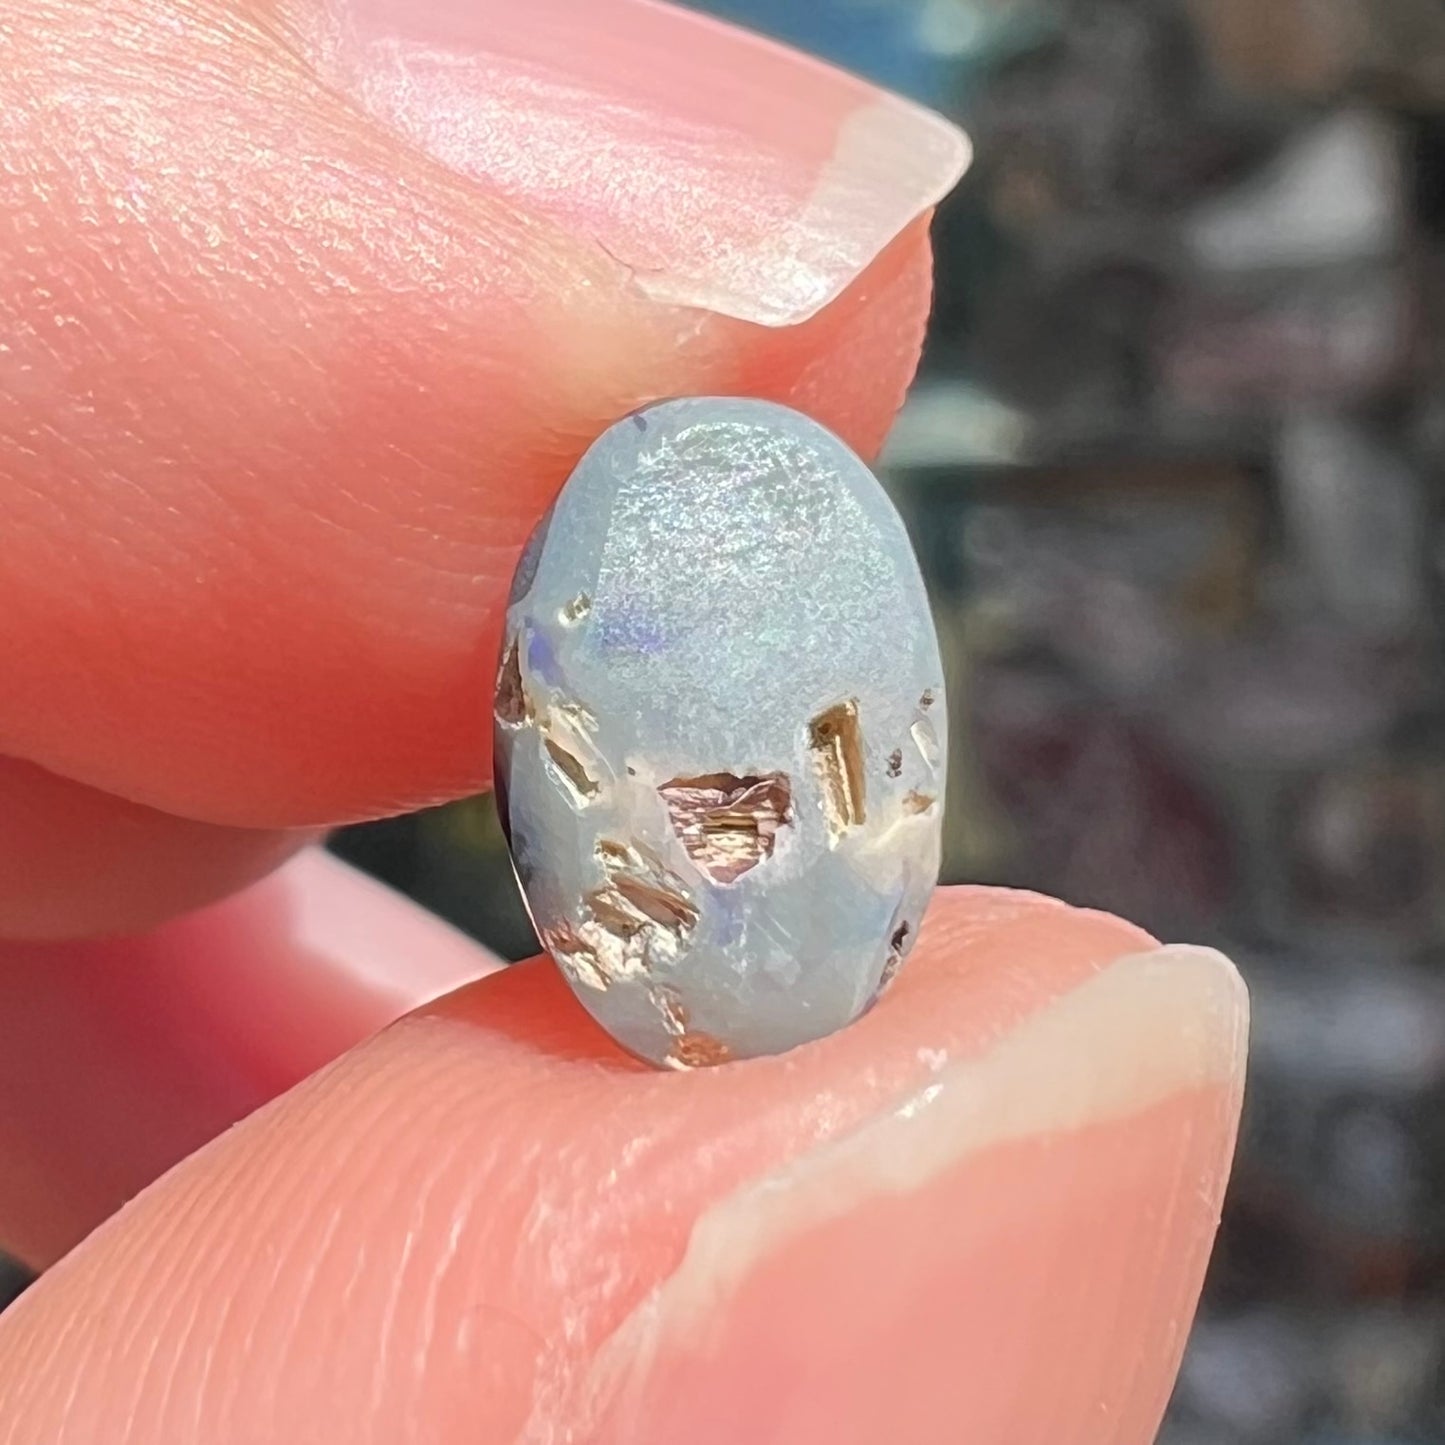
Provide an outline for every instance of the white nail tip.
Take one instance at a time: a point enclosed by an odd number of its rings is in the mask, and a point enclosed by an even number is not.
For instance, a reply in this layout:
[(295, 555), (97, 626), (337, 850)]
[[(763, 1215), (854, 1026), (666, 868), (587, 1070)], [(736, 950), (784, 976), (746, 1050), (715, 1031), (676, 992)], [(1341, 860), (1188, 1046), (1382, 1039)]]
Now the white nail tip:
[(759, 213), (756, 226), (738, 226), (705, 256), (705, 265), (688, 265), (689, 257), (660, 271), (637, 270), (633, 283), (658, 303), (705, 309), (737, 319), (771, 327), (800, 324), (837, 298), (913, 220), (937, 204), (959, 182), (973, 155), (967, 135), (940, 116), (893, 96), (882, 96), (856, 110), (841, 126), (833, 156), (823, 167), (807, 200), (794, 214), (774, 217)]

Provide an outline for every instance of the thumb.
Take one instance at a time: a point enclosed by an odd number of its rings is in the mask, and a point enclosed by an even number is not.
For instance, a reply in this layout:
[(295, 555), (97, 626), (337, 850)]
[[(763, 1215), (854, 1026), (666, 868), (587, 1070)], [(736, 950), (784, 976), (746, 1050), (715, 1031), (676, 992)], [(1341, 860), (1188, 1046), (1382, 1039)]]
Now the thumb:
[(489, 777), (487, 703), (502, 602), (520, 544), (588, 441), (631, 405), (660, 396), (699, 391), (764, 395), (808, 409), (865, 452), (879, 442), (914, 367), (929, 295), (924, 214), (960, 171), (965, 144), (947, 123), (803, 57), (644, 0), (119, 0), (103, 5), (11, 0), (0, 14), (0, 419), (0, 753), (167, 813), (223, 825), (306, 826), (402, 809), (475, 790)]
[(1233, 969), (1204, 949), (1154, 949), (1130, 926), (1023, 895), (972, 888), (942, 892), (897, 987), (857, 1026), (792, 1054), (683, 1075), (660, 1075), (618, 1055), (541, 961), (496, 974), (393, 1027), (191, 1157), (96, 1233), (0, 1318), (0, 1442), (69, 1445), (329, 1445), (334, 1440), (480, 1445), (529, 1442), (869, 1445), (967, 1438), (979, 1445), (1148, 1445), (1164, 1407), (1215, 1228), (1239, 1108), (1245, 999)]

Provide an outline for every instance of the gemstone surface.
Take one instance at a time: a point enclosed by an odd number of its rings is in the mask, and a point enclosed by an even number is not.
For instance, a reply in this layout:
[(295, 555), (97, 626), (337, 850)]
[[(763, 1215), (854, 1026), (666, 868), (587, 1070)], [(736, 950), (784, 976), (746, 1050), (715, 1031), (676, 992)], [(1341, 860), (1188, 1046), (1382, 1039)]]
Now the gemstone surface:
[(938, 873), (947, 737), (943, 680), (935, 631), (915, 558), (898, 514), (870, 470), (826, 429), (783, 406), (746, 399), (695, 398), (662, 403), (617, 422), (588, 451), (522, 554), (508, 607), (495, 704), (497, 788), (517, 873), (539, 934), (588, 1010), (625, 1048), (654, 1063), (684, 1068), (784, 1050), (839, 1029), (868, 1007), (911, 947)]

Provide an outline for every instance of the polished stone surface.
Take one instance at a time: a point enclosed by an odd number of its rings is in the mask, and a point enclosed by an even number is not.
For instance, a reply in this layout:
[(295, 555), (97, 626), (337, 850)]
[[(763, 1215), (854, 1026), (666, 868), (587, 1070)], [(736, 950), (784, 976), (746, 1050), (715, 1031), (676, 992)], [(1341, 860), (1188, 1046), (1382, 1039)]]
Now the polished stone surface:
[(875, 477), (831, 432), (783, 406), (751, 400), (698, 398), (663, 403), (616, 423), (588, 451), (522, 555), (509, 604), (496, 699), (497, 782), (518, 875), (539, 933), (589, 1012), (627, 1049), (658, 1064), (686, 1067), (781, 1051), (838, 1029), (869, 1006), (910, 948), (938, 873), (947, 730), (941, 664), (926, 595), (903, 524)]

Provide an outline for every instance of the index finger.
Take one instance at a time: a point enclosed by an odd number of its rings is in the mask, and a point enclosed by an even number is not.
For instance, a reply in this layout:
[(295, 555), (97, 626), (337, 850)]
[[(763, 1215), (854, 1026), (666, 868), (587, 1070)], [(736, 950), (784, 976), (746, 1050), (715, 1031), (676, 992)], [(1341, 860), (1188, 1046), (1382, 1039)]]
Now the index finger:
[(0, 476), (6, 515), (0, 560), (0, 751), (162, 810), (216, 823), (288, 827), (401, 810), (475, 789), (489, 777), (488, 708), (499, 606), (521, 540), (582, 449), (609, 420), (645, 399), (680, 392), (757, 393), (808, 409), (866, 453), (879, 443), (916, 360), (929, 294), (925, 211), (958, 174), (966, 150), (946, 123), (825, 68), (641, 0), (458, 7), (352, 1), (331, 33), (294, 5), (246, 11), (214, 0), (181, 11), (147, 0), (96, 9), (23, 3), (6, 32), (7, 125), (0, 151)]

